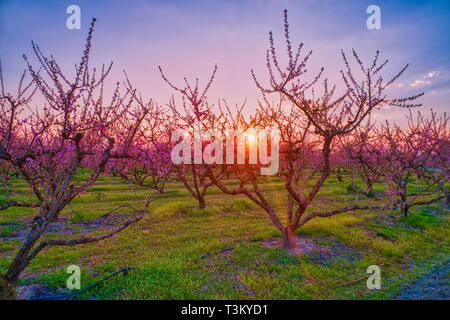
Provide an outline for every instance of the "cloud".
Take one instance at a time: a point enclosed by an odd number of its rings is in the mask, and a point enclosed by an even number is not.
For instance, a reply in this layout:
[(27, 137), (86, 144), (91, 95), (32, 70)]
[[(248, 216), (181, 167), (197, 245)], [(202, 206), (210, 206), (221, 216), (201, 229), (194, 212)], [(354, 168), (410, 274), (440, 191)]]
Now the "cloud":
[(429, 72), (426, 76), (425, 74), (424, 78), (431, 78), (439, 76), (440, 72), (441, 71), (433, 71)]
[(431, 81), (427, 80), (415, 80), (414, 82), (410, 83), (410, 86), (413, 87), (420, 87), (426, 85), (430, 85), (431, 83)]
[(432, 83), (430, 79), (435, 78), (440, 75), (440, 71), (435, 70), (430, 72), (423, 76), (424, 77), (422, 78), (426, 80), (416, 80), (409, 85), (412, 87), (419, 87), (427, 85), (429, 85)]

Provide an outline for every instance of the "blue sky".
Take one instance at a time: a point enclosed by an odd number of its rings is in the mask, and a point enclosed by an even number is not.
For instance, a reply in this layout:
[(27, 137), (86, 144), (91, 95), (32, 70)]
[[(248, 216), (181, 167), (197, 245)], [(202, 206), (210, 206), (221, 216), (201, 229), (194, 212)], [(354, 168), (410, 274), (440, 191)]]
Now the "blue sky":
[[(268, 31), (273, 29), (278, 45), (282, 48), (282, 13), (284, 8), (288, 8), (292, 40), (296, 43), (303, 42), (306, 48), (315, 50), (309, 68), (312, 72), (324, 65), (326, 76), (333, 82), (339, 82), (338, 71), (343, 67), (339, 53), (341, 48), (348, 52), (353, 48), (359, 52), (362, 59), (368, 63), (378, 48), (382, 57), (391, 60), (386, 72), (386, 78), (409, 62), (410, 67), (392, 90), (393, 94), (402, 96), (424, 91), (425, 95), (421, 100), (424, 112), (432, 108), (441, 113), (449, 110), (450, 86), (450, 1), (334, 1), (286, 0), (218, 1), (214, 0), (192, 1), (108, 1), (104, 0), (90, 1), (12, 1), (0, 0), (0, 54), (7, 86), (13, 86), (24, 68), (23, 53), (31, 56), (31, 40), (36, 41), (45, 53), (52, 53), (66, 70), (71, 71), (73, 64), (79, 60), (91, 17), (98, 18), (94, 39), (93, 64), (98, 66), (113, 60), (114, 66), (111, 83), (123, 79), (122, 70), (126, 70), (131, 79), (145, 95), (165, 105), (172, 93), (159, 74), (157, 68), (160, 64), (171, 80), (179, 84), (185, 76), (193, 78), (197, 76), (205, 82), (215, 63), (219, 66), (216, 81), (208, 96), (213, 102), (219, 98), (225, 98), (231, 103), (240, 103), (248, 97), (248, 110), (254, 108), (258, 92), (250, 76), (250, 68), (255, 69), (262, 80), (268, 79), (265, 69), (265, 55)], [(81, 7), (81, 30), (67, 30), (66, 25), (66, 7), (75, 3)], [(381, 8), (381, 30), (369, 30), (366, 26), (366, 8), (373, 3)], [(404, 112), (399, 110), (378, 111), (377, 118), (402, 119)]]

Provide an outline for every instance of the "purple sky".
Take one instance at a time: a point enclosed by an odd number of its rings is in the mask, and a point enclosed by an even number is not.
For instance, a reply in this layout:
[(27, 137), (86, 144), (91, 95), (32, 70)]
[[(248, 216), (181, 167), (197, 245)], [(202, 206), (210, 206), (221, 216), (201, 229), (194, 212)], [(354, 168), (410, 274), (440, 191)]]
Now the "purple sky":
[[(31, 55), (31, 40), (36, 41), (45, 53), (52, 53), (62, 66), (71, 73), (74, 62), (79, 62), (90, 21), (95, 16), (98, 20), (95, 33), (92, 65), (100, 66), (113, 60), (114, 64), (111, 83), (123, 79), (121, 71), (125, 69), (130, 78), (145, 96), (154, 98), (161, 104), (167, 103), (172, 92), (160, 77), (157, 67), (161, 65), (173, 83), (181, 83), (184, 76), (191, 78), (199, 77), (201, 83), (205, 83), (215, 64), (219, 64), (216, 79), (208, 96), (211, 102), (216, 102), (218, 98), (225, 98), (231, 103), (241, 103), (248, 98), (247, 109), (253, 110), (259, 93), (250, 77), (250, 69), (254, 69), (261, 80), (266, 81), (265, 54), (268, 45), (267, 34), (270, 29), (274, 32), (280, 53), (284, 49), (282, 41), (282, 16), (284, 7), (288, 9), (291, 28), (291, 39), (294, 43), (303, 42), (306, 48), (315, 50), (308, 68), (313, 71), (325, 66), (325, 75), (333, 82), (339, 83), (339, 71), (342, 67), (340, 48), (348, 53), (355, 47), (364, 62), (369, 63), (377, 49), (381, 50), (381, 58), (389, 58), (390, 63), (385, 72), (387, 78), (408, 62), (411, 66), (391, 91), (396, 95), (403, 96), (425, 91), (425, 96), (421, 100), (425, 114), (431, 107), (440, 113), (449, 110), (450, 86), (450, 19), (450, 1), (430, 1), (424, 4), (418, 1), (316, 1), (300, 0), (206, 1), (11, 1), (0, 0), (0, 55), (7, 87), (13, 87), (25, 65), (21, 54)], [(81, 30), (67, 30), (66, 25), (66, 7), (75, 3), (81, 7)], [(366, 9), (371, 3), (381, 7), (381, 30), (369, 30), (366, 26)], [(399, 110), (378, 111), (377, 119), (402, 119), (404, 112)]]

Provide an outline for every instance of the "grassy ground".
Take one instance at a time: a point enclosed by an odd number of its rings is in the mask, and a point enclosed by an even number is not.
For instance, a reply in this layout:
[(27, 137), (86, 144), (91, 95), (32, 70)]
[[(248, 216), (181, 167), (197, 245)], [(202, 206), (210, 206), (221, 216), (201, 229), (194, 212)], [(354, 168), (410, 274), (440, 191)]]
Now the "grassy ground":
[[(171, 182), (163, 198), (155, 201), (151, 208), (151, 213), (138, 223), (118, 234), (115, 241), (107, 240), (101, 243), (73, 247), (47, 248), (28, 267), (20, 284), (33, 282), (64, 291), (67, 276), (66, 269), (71, 264), (80, 265), (82, 272), (82, 289), (124, 266), (137, 267), (125, 276), (119, 275), (110, 279), (78, 296), (78, 298), (117, 299), (387, 299), (397, 296), (403, 285), (417, 280), (434, 266), (449, 261), (449, 209), (442, 203), (424, 207), (413, 208), (408, 219), (400, 218), (396, 212), (351, 212), (328, 218), (313, 219), (296, 233), (318, 249), (311, 254), (291, 255), (281, 249), (266, 244), (279, 239), (280, 235), (265, 213), (245, 198), (226, 196), (213, 187), (207, 197), (207, 209), (201, 210), (195, 209), (196, 203), (179, 182)], [(94, 219), (119, 205), (135, 203), (135, 195), (126, 183), (116, 177), (104, 177), (81, 198), (74, 201), (64, 211), (63, 216), (69, 219), (76, 230), (77, 224)], [(0, 272), (6, 270), (18, 245), (17, 234), (26, 227), (26, 219), (33, 211), (21, 208), (10, 208), (0, 214)], [(335, 208), (354, 203), (355, 197), (351, 190), (349, 177), (344, 177), (343, 183), (330, 176), (311, 210)], [(282, 216), (286, 205), (281, 181), (274, 177), (268, 177), (263, 186)], [(381, 266), (382, 290), (367, 290), (365, 277), (367, 266), (375, 264)], [(375, 185), (375, 198), (360, 197), (360, 203), (375, 201), (384, 195), (382, 185)], [(136, 189), (137, 196), (143, 196), (146, 190)], [(128, 213), (126, 208), (119, 213)], [(18, 190), (25, 192), (25, 186)]]

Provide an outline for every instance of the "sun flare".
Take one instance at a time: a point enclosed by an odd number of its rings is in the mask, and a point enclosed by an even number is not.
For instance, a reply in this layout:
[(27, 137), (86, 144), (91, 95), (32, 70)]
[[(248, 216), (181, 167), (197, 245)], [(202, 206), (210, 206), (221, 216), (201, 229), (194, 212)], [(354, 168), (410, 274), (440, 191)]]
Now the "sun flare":
[(249, 143), (254, 143), (256, 141), (256, 137), (255, 135), (251, 133), (247, 133), (246, 136), (248, 140)]

